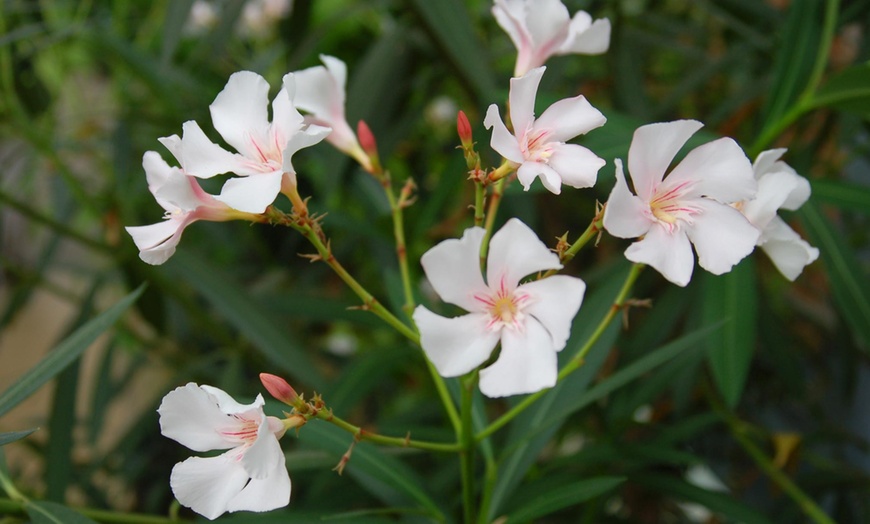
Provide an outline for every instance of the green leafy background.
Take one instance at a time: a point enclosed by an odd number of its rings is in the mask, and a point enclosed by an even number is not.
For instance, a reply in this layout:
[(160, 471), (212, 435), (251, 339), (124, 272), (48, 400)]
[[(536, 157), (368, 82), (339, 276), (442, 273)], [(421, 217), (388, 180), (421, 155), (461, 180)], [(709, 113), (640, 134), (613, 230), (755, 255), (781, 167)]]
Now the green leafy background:
[[(150, 515), (164, 523), (174, 511), (168, 471), (189, 452), (160, 435), (155, 410), (165, 392), (189, 381), (219, 386), (245, 402), (261, 391), (256, 377), (261, 370), (283, 375), (301, 392), (319, 392), (338, 415), (385, 434), (449, 441), (452, 437), (420, 353), (370, 314), (326, 267), (297, 256), (313, 251), (300, 236), (284, 229), (238, 223), (197, 223), (187, 229), (177, 255), (160, 268), (143, 264), (123, 226), (155, 223), (162, 214), (147, 189), (140, 158), (147, 149), (166, 153), (155, 139), (180, 132), (183, 121), (195, 119), (214, 137), (207, 108), (233, 71), (258, 71), (275, 87), (286, 72), (317, 65), (319, 53), (337, 56), (349, 65), (347, 110), (351, 123), (366, 119), (394, 180), (415, 179), (419, 198), (406, 212), (412, 279), (421, 283), (420, 254), (470, 224), (473, 193), (455, 134), (455, 110), (467, 112), (486, 163), (497, 163), (481, 120), (489, 103), (504, 104), (515, 51), (483, 0), (296, 1), (291, 14), (255, 34), (239, 33), (242, 0), (216, 1), (219, 16), (212, 27), (193, 32), (186, 23), (193, 1), (6, 0), (0, 4), (0, 331), (0, 367), (26, 370), (0, 383), (0, 442), (8, 460), (0, 511), (35, 523), (108, 521), (99, 510)], [(810, 110), (770, 144), (789, 148), (785, 160), (813, 183), (814, 198), (799, 211), (783, 215), (822, 255), (791, 285), (759, 251), (723, 277), (699, 270), (684, 290), (646, 269), (631, 296), (654, 299), (652, 309), (630, 308), (626, 325), (615, 321), (591, 351), (583, 368), (510, 425), (481, 444), (500, 466), (488, 519), (504, 522), (691, 522), (690, 503), (724, 522), (806, 522), (798, 506), (770, 482), (728, 432), (733, 416), (748, 424), (750, 438), (837, 522), (870, 522), (870, 462), (867, 443), (870, 331), (867, 214), (870, 208), (868, 0), (852, 0), (839, 6), (834, 42), (819, 91), (805, 102)], [(550, 243), (563, 233), (580, 234), (613, 185), (613, 158), (625, 158), (634, 128), (645, 123), (695, 117), (707, 124), (692, 146), (724, 134), (749, 149), (768, 124), (785, 115), (806, 89), (822, 38), (823, 1), (565, 1), (571, 12), (583, 8), (614, 23), (610, 52), (598, 57), (553, 57), (543, 80), (538, 107), (581, 92), (609, 118), (606, 125), (578, 141), (609, 161), (593, 190), (507, 192), (499, 220), (518, 215)], [(312, 423), (282, 440), (293, 482), (292, 504), (278, 513), (222, 516), (220, 522), (454, 522), (460, 514), (458, 461), (452, 456), (358, 444), (344, 476), (331, 471), (352, 440), (334, 427)], [(323, 220), (336, 256), (394, 312), (401, 312), (402, 295), (387, 202), (376, 182), (324, 143), (294, 156), (303, 195)], [(567, 266), (590, 286), (566, 353), (582, 343), (609, 307), (626, 273), (625, 242), (605, 236)], [(686, 480), (699, 467), (712, 472), (728, 487), (723, 491)], [(498, 416), (511, 401), (479, 403), (476, 415)], [(13, 336), (34, 315), (39, 321), (29, 337)], [(16, 506), (15, 490), (29, 501)], [(34, 341), (55, 336), (44, 348)]]

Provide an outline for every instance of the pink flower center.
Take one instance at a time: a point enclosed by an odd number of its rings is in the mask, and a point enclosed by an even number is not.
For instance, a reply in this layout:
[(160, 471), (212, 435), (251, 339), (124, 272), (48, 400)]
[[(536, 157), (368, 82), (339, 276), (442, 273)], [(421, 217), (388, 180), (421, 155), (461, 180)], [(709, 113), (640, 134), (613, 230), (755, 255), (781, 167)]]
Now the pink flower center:
[(249, 132), (247, 137), (248, 141), (248, 150), (246, 155), (252, 162), (252, 167), (256, 170), (266, 173), (275, 171), (282, 168), (283, 164), (283, 152), (286, 142), (275, 129), (270, 128), (263, 132)]
[(505, 284), (503, 276), (498, 287), (489, 294), (478, 294), (473, 297), (483, 305), (490, 317), (487, 326), (487, 330), (499, 330), (504, 327), (522, 331), (525, 317), (523, 310), (531, 301), (530, 295), (521, 291), (509, 289)]
[(231, 427), (219, 431), (223, 437), (230, 441), (245, 445), (253, 444), (257, 439), (260, 424), (259, 421), (243, 418), (237, 415), (232, 416), (234, 423)]
[(525, 159), (535, 162), (548, 163), (549, 159), (552, 155), (554, 151), (553, 143), (549, 142), (548, 139), (550, 134), (549, 130), (542, 130), (534, 131), (530, 124), (519, 144), (523, 155)]
[(692, 216), (700, 212), (700, 209), (691, 205), (685, 198), (693, 182), (685, 181), (671, 188), (667, 189), (661, 187), (657, 188), (655, 194), (649, 203), (650, 211), (655, 219), (661, 224), (671, 233), (679, 228), (679, 220), (688, 224), (692, 223)]

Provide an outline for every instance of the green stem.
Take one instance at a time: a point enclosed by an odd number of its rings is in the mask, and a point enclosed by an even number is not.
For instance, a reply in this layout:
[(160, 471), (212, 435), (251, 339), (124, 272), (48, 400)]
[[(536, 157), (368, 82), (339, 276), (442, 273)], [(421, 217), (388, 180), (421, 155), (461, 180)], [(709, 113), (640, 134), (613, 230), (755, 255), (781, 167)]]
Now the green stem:
[(461, 421), (461, 442), (460, 463), (462, 483), (464, 520), (466, 524), (473, 524), (475, 512), (474, 487), (475, 482), (474, 467), (474, 450), (475, 440), (472, 422), (472, 409), (473, 391), (477, 384), (478, 371), (476, 370), (462, 379), (460, 393), (461, 399), (460, 403)]
[[(366, 309), (372, 312), (419, 347), (420, 343), (420, 338), (418, 333), (391, 313), (349, 273), (344, 268), (333, 255), (330, 248), (321, 238), (321, 233), (312, 226), (310, 220), (297, 220), (272, 207), (265, 212), (270, 222), (288, 226), (300, 232), (317, 250), (319, 258), (329, 265), (333, 270), (354, 292), (362, 301)], [(443, 378), (439, 375), (431, 362), (426, 359), (428, 369), (453, 427), (457, 432), (460, 425), (459, 417)]]
[(447, 388), (446, 383), (437, 370), (433, 363), (424, 355), (428, 370), (444, 407), (451, 422), (451, 424), (457, 437), (460, 435), (461, 427), (460, 415), (457, 411), (450, 393)]
[(749, 425), (739, 419), (708, 391), (708, 397), (713, 407), (727, 424), (732, 435), (756, 464), (771, 480), (798, 505), (802, 512), (814, 522), (818, 524), (836, 524), (833, 520), (779, 468), (772, 461), (751, 439), (749, 435)]
[(485, 218), (485, 234), (481, 244), (481, 269), (485, 268), (485, 261), (488, 250), (488, 246), (498, 209), (503, 195), (506, 178), (501, 178), (495, 184), (489, 203)]
[(403, 308), (408, 318), (411, 319), (416, 304), (414, 299), (407, 257), (406, 239), (405, 235), (402, 209), (406, 201), (406, 195), (403, 193), (401, 197), (397, 199), (390, 180), (389, 174), (385, 173), (382, 183), (392, 211), (393, 228), (396, 245), (396, 251), (404, 293), (405, 303)]
[[(587, 354), (602, 335), (623, 306), (633, 285), (643, 268), (644, 264), (634, 264), (631, 269), (613, 303), (594, 331), (584, 344), (559, 373), (557, 382), (564, 380), (567, 376), (581, 367)], [(543, 390), (526, 397), (511, 409), (493, 422), (486, 428), (476, 435), (475, 439), (479, 441), (491, 435), (503, 427), (515, 418), (550, 390)]]
[[(87, 508), (71, 508), (72, 510), (93, 520), (109, 524), (166, 524), (183, 522), (181, 520), (158, 516), (138, 514), (133, 514)], [(0, 498), (0, 514), (8, 514), (27, 515), (27, 509), (28, 501), (13, 500)]]
[(486, 189), (483, 183), (476, 181), (475, 186), (474, 222), (475, 227), (482, 227), (484, 224), (485, 212), (484, 208), (485, 204), (485, 199)]
[[(586, 230), (580, 236), (565, 252), (560, 255), (560, 263), (564, 265), (572, 260), (580, 250), (583, 247), (593, 238), (595, 238), (603, 229), (603, 211), (597, 214), (590, 223)], [(553, 269), (543, 274), (541, 278), (545, 278), (551, 276), (558, 271)]]
[(488, 516), (490, 505), (491, 507), (492, 496), (498, 477), (498, 472), (497, 465), (492, 454), (484, 453), (485, 463), (485, 477), (480, 508), (478, 515), (478, 524), (489, 524)]
[(370, 293), (340, 264), (331, 251), (311, 225), (305, 223), (301, 224), (291, 221), (286, 224), (303, 234), (316, 249), (320, 258), (340, 277), (363, 302), (363, 307), (376, 315), (418, 346), (420, 344), (419, 335), (410, 327), (401, 321), (389, 311)]
[(441, 443), (409, 439), (409, 437), (390, 437), (370, 432), (352, 424), (338, 417), (334, 416), (331, 410), (322, 410), (317, 413), (316, 418), (331, 423), (355, 436), (358, 440), (369, 441), (378, 444), (396, 447), (406, 447), (439, 452), (460, 452), (463, 448), (461, 443)]

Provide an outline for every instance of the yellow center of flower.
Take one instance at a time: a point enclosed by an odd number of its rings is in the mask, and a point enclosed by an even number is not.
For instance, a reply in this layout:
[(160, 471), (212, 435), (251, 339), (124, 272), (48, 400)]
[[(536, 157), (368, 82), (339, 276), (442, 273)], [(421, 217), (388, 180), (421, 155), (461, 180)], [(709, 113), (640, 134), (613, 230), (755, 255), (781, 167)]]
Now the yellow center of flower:
[(490, 294), (478, 294), (474, 297), (483, 307), (489, 315), (488, 330), (498, 330), (504, 327), (511, 329), (522, 330), (525, 316), (522, 310), (531, 300), (531, 296), (517, 289), (511, 290), (506, 284), (503, 277), (500, 281), (498, 288), (492, 290)]
[(514, 301), (512, 296), (509, 295), (496, 298), (490, 311), (491, 315), (495, 318), (500, 319), (503, 323), (507, 324), (512, 323), (518, 312), (517, 304)]

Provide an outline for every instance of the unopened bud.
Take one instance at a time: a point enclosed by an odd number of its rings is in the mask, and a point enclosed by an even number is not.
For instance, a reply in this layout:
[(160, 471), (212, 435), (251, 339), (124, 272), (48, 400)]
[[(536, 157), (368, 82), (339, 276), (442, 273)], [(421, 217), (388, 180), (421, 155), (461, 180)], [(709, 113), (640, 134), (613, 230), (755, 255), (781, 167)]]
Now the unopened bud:
[(276, 399), (290, 406), (295, 406), (299, 398), (295, 391), (283, 378), (267, 373), (260, 373), (260, 380), (267, 391)]
[(469, 121), (465, 113), (461, 109), (457, 115), (457, 131), (464, 149), (469, 150), (473, 147), (472, 129)]
[(362, 119), (358, 123), (357, 132), (359, 141), (361, 146), (366, 153), (370, 155), (377, 155), (377, 147), (375, 137), (367, 124)]
[(379, 171), (380, 166), (376, 140), (369, 126), (363, 121), (363, 120), (359, 120), (357, 128), (357, 134), (360, 145), (368, 157), (375, 171)]

